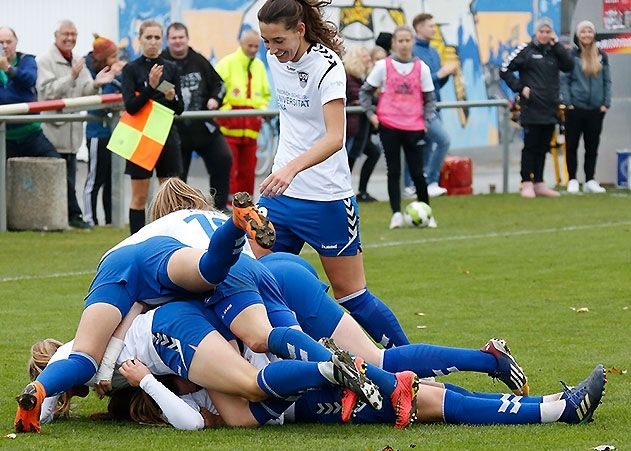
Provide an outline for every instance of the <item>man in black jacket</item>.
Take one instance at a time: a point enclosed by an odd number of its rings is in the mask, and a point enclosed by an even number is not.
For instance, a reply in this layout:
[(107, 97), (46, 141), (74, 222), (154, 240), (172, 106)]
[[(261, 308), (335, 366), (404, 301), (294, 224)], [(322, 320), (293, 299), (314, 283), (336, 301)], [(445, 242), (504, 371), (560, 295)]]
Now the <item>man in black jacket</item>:
[[(532, 198), (536, 196), (557, 197), (559, 193), (547, 187), (543, 182), (543, 176), (546, 154), (550, 149), (550, 142), (557, 119), (558, 106), (560, 102), (559, 70), (567, 73), (573, 69), (573, 61), (569, 53), (559, 42), (554, 32), (551, 20), (544, 17), (535, 23), (535, 35), (530, 43), (524, 43), (514, 50), (502, 66), (500, 76), (513, 91), (520, 94), (520, 120), (524, 129), (524, 147), (522, 151), (521, 170), (522, 185), (521, 196), (527, 198)], [(514, 73), (518, 72), (518, 78)]]
[[(175, 21), (167, 29), (167, 47), (161, 56), (172, 61), (178, 66), (182, 95), (186, 111), (215, 110), (221, 105), (225, 94), (225, 89), (223, 81), (206, 58), (189, 47), (188, 28), (183, 24)], [(181, 146), (184, 168), (182, 179), (186, 181), (191, 161), (193, 149), (202, 157), (210, 177), (210, 188), (214, 196), (216, 209), (225, 210), (228, 198), (230, 169), (232, 164), (232, 153), (218, 126), (211, 118), (207, 120), (181, 120), (176, 123), (181, 139)]]

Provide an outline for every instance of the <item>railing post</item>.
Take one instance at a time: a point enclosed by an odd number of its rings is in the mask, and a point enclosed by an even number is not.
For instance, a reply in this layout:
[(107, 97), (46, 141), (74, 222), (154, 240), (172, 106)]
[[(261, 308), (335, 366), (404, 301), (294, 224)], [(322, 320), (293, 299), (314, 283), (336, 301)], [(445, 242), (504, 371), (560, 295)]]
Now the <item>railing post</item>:
[[(124, 179), (125, 159), (118, 155), (112, 152), (111, 155), (111, 174), (112, 196), (112, 226), (116, 228), (124, 228), (126, 223), (125, 220), (125, 190)], [(112, 116), (108, 120), (110, 128), (112, 131), (117, 124), (119, 117), (118, 112), (112, 112)]]
[(509, 193), (509, 163), (510, 147), (509, 149), (510, 141), (510, 109), (508, 104), (505, 104), (502, 108), (502, 134), (501, 132), (503, 167), (503, 193)]
[(7, 216), (6, 193), (7, 185), (6, 162), (6, 123), (0, 121), (0, 232), (7, 232)]

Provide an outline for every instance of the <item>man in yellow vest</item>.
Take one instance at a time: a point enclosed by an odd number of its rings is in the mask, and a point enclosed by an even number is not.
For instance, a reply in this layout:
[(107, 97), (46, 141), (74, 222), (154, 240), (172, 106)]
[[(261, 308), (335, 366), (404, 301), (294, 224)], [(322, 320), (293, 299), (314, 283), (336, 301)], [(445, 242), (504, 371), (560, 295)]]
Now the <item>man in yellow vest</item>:
[[(226, 88), (226, 95), (223, 100), (222, 110), (239, 109), (266, 109), (271, 97), (271, 92), (264, 64), (257, 56), (261, 39), (259, 34), (251, 28), (243, 32), (240, 38), (240, 45), (238, 49), (220, 60), (215, 69), (225, 82)], [(253, 194), (254, 190), (256, 161), (257, 139), (261, 126), (261, 117), (240, 117), (238, 118), (222, 118), (217, 121), (233, 153), (233, 162), (230, 179), (230, 194), (243, 191)]]

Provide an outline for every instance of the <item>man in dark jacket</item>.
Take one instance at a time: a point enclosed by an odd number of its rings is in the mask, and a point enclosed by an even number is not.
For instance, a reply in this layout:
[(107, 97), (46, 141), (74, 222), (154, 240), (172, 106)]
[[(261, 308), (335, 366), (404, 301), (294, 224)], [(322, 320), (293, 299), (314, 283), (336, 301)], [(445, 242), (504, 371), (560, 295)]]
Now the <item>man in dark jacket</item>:
[[(558, 107), (560, 102), (559, 71), (568, 72), (572, 70), (574, 63), (569, 53), (559, 42), (553, 30), (553, 25), (550, 19), (544, 17), (535, 23), (535, 35), (530, 43), (524, 43), (514, 50), (502, 66), (500, 76), (513, 91), (520, 94), (520, 120), (524, 129), (524, 147), (522, 151), (521, 170), (522, 188), (521, 193), (523, 198), (532, 198), (536, 196), (553, 197), (559, 196), (558, 192), (548, 188), (543, 182), (543, 176), (546, 154), (550, 149), (550, 142), (557, 119)], [(514, 73), (518, 72), (518, 78)]]
[[(16, 51), (18, 39), (13, 29), (4, 26), (0, 31), (0, 44), (2, 51), (0, 55), (0, 104), (9, 104), (36, 101), (35, 87), (37, 78), (37, 65), (34, 56)], [(8, 124), (6, 134), (6, 148), (7, 158), (18, 157), (39, 157), (62, 158), (50, 141), (46, 138), (39, 123), (27, 123), (25, 124)], [(74, 179), (67, 173), (69, 221), (70, 225), (77, 228), (89, 228), (90, 226), (81, 219), (81, 211), (74, 195)]]
[[(189, 47), (188, 29), (183, 23), (174, 22), (167, 29), (167, 47), (161, 56), (172, 61), (178, 66), (185, 111), (216, 110), (222, 103), (225, 93), (225, 89), (223, 81), (206, 58)], [(183, 120), (176, 123), (180, 136), (184, 170), (182, 178), (186, 180), (190, 166), (193, 150), (197, 152), (203, 160), (210, 177), (210, 189), (214, 195), (215, 207), (225, 211), (228, 197), (230, 172), (232, 163), (232, 153), (218, 126), (212, 119), (204, 120)]]

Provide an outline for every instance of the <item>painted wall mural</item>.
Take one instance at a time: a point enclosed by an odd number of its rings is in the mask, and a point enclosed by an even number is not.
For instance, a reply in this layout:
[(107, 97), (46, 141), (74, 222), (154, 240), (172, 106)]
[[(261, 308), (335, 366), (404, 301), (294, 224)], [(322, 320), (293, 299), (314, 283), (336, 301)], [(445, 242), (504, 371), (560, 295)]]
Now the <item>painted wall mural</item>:
[[(439, 31), (431, 44), (439, 51), (443, 63), (458, 62), (459, 72), (440, 90), (443, 101), (476, 100), (512, 97), (513, 95), (499, 79), (499, 68), (504, 58), (521, 43), (530, 39), (536, 18), (546, 16), (551, 18), (557, 31), (560, 27), (561, 0), (426, 0), (333, 0), (333, 4), (327, 9), (328, 19), (337, 24), (348, 47), (361, 45), (371, 48), (380, 32), (390, 32), (399, 24), (410, 24), (416, 13), (427, 12), (433, 14)], [(191, 46), (214, 62), (236, 48), (238, 35), (243, 28), (258, 28), (256, 13), (265, 0), (120, 0), (119, 20), (121, 44), (131, 59), (138, 55), (137, 29), (143, 19), (156, 18), (167, 24), (173, 21), (182, 21), (190, 27)], [(498, 143), (498, 111), (493, 108), (472, 108), (468, 109), (446, 109), (441, 112), (451, 134), (453, 148), (493, 145)]]

